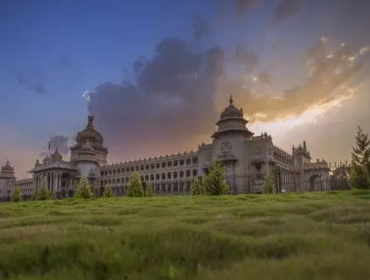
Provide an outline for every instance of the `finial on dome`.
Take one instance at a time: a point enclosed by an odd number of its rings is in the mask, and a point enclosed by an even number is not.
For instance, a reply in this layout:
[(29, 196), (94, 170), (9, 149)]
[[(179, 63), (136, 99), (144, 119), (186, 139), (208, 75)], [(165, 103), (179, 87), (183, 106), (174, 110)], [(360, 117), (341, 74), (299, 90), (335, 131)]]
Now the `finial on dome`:
[(233, 99), (231, 94), (229, 100), (230, 105), (233, 105)]
[(93, 115), (89, 115), (88, 118), (88, 122), (87, 127), (94, 127), (94, 123), (93, 125), (94, 120), (94, 116)]

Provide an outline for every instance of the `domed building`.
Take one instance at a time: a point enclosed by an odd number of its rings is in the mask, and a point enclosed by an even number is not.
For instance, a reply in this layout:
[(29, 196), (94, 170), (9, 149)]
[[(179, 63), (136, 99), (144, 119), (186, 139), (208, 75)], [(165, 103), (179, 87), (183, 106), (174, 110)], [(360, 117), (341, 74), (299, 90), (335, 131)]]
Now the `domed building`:
[[(207, 174), (214, 160), (218, 159), (222, 161), (226, 168), (226, 179), (233, 194), (262, 192), (262, 184), (266, 175), (273, 175), (280, 192), (291, 191), (326, 190), (330, 189), (328, 164), (324, 161), (311, 162), (311, 156), (305, 142), (289, 152), (283, 150), (274, 145), (272, 136), (265, 133), (257, 136), (247, 128), (248, 123), (242, 108), (238, 109), (234, 104), (233, 96), (230, 96), (229, 104), (221, 113), (219, 119), (216, 123), (217, 129), (211, 136), (211, 142), (207, 144), (203, 143), (194, 151), (164, 155), (117, 163), (108, 164), (108, 148), (104, 146), (104, 137), (95, 129), (93, 116), (88, 116), (86, 127), (76, 134), (76, 142), (70, 149), (71, 155), (69, 161), (65, 161), (57, 148), (41, 161), (37, 160), (32, 170), (33, 178), (15, 182), (26, 190), (37, 190), (43, 185), (47, 186), (51, 191), (58, 193), (63, 197), (72, 195), (78, 181), (82, 177), (87, 178), (90, 185), (100, 192), (100, 188), (106, 185), (110, 185), (116, 195), (125, 195), (132, 174), (137, 171), (145, 189), (146, 184), (150, 182), (156, 195), (186, 194), (190, 193), (191, 184), (194, 179)], [(14, 171), (8, 163), (2, 168), (0, 178), (14, 179)]]
[(86, 126), (84, 130), (79, 131), (75, 139), (77, 143), (70, 148), (71, 152), (71, 162), (75, 162), (79, 157), (79, 152), (85, 143), (88, 142), (91, 146), (95, 153), (94, 157), (101, 166), (107, 164), (108, 149), (104, 145), (104, 139), (102, 135), (95, 129), (94, 124), (94, 116), (88, 116), (88, 121)]

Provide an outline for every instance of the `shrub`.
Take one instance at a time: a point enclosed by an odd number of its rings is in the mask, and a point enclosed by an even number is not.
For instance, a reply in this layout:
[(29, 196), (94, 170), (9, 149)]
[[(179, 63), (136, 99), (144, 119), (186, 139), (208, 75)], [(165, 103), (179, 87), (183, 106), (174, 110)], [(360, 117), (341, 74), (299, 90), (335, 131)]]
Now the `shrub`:
[(92, 198), (92, 194), (90, 186), (89, 186), (86, 178), (84, 177), (82, 177), (77, 184), (76, 189), (74, 196), (74, 198), (79, 198), (88, 199)]
[(127, 191), (127, 196), (134, 197), (142, 197), (144, 196), (144, 192), (141, 180), (140, 179), (138, 173), (134, 172), (136, 173), (133, 173), (130, 179), (130, 180)]
[(370, 185), (369, 177), (366, 169), (362, 166), (355, 164), (354, 164), (351, 166), (349, 179), (349, 184), (351, 188), (362, 189), (368, 189)]
[(13, 193), (12, 192), (11, 198), (11, 202), (18, 202), (23, 201), (23, 199), (22, 194), (18, 186), (16, 186)]
[(111, 186), (108, 184), (107, 183), (104, 187), (103, 197), (113, 197), (113, 192)]
[(226, 181), (225, 180), (225, 168), (223, 164), (220, 160), (216, 160), (212, 165), (209, 171), (208, 175), (204, 176), (203, 179), (204, 188), (207, 195), (221, 195), (225, 194), (229, 191), (229, 187)]
[(32, 193), (31, 200), (34, 201), (38, 200), (39, 193), (38, 192), (38, 191), (36, 191)]
[(203, 195), (204, 193), (203, 186), (200, 180), (198, 179), (200, 178), (195, 178), (192, 183), (191, 189), (191, 193), (193, 196), (198, 195)]
[(145, 196), (148, 197), (153, 197), (154, 195), (153, 189), (151, 183), (149, 182), (148, 181), (146, 185)]
[(271, 174), (267, 174), (264, 179), (263, 183), (262, 190), (264, 194), (272, 194), (276, 193), (276, 187), (274, 178)]
[(46, 183), (46, 179), (43, 179), (41, 182), (40, 190), (36, 192), (37, 194), (37, 200), (48, 200), (52, 199), (52, 197), (51, 193), (48, 188)]

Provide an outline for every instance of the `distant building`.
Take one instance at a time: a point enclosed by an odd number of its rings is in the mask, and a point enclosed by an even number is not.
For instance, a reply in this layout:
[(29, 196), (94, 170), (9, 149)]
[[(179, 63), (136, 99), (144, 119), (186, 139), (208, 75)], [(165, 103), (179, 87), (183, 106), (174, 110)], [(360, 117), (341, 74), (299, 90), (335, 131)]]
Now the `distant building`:
[(97, 189), (107, 184), (111, 185), (116, 195), (124, 195), (132, 173), (137, 172), (144, 183), (151, 182), (156, 193), (161, 194), (170, 194), (189, 193), (192, 180), (197, 177), (207, 174), (213, 160), (220, 159), (226, 167), (226, 178), (233, 193), (260, 192), (264, 174), (269, 173), (278, 177), (280, 183), (280, 191), (303, 191), (326, 190), (330, 189), (329, 166), (324, 160), (311, 163), (311, 157), (305, 142), (297, 147), (293, 147), (291, 153), (286, 152), (274, 145), (271, 136), (266, 133), (256, 136), (246, 126), (248, 122), (244, 117), (243, 110), (235, 107), (231, 95), (229, 105), (225, 108), (216, 124), (218, 128), (213, 134), (211, 143), (199, 145), (197, 152), (187, 152), (114, 164), (108, 164), (108, 148), (104, 146), (104, 137), (94, 128), (94, 117), (89, 115), (86, 128), (78, 133), (76, 137), (76, 144), (70, 148), (71, 154), (70, 161), (64, 161), (58, 150), (44, 158), (41, 163), (38, 159), (34, 166), (29, 172), (34, 175), (31, 179), (15, 180), (14, 171), (8, 162), (2, 167), (0, 175), (0, 197), (8, 196), (17, 184), (20, 188), (23, 194), (29, 194), (39, 189), (44, 179), (51, 191), (58, 193), (62, 196), (71, 196), (80, 177), (86, 177), (91, 185)]

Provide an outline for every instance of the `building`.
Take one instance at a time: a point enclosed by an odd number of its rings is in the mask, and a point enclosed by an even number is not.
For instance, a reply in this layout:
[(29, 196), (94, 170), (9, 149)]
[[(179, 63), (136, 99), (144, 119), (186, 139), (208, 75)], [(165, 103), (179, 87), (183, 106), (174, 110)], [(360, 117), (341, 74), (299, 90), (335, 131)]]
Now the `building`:
[(59, 193), (63, 196), (71, 196), (80, 177), (86, 177), (91, 185), (97, 190), (107, 184), (111, 185), (116, 195), (124, 195), (132, 173), (137, 172), (144, 184), (150, 181), (156, 194), (185, 194), (190, 192), (191, 182), (197, 177), (207, 174), (213, 160), (220, 159), (226, 167), (226, 179), (230, 186), (233, 193), (247, 193), (260, 192), (265, 174), (269, 173), (277, 177), (280, 191), (301, 191), (326, 190), (330, 189), (329, 166), (324, 160), (311, 162), (311, 157), (305, 142), (297, 147), (293, 147), (291, 153), (286, 152), (274, 145), (272, 137), (266, 133), (257, 136), (247, 128), (248, 121), (244, 117), (243, 110), (235, 107), (230, 95), (229, 104), (220, 115), (220, 119), (216, 123), (217, 129), (211, 137), (212, 141), (208, 144), (202, 143), (196, 151), (187, 152), (114, 164), (108, 164), (108, 148), (104, 146), (104, 137), (94, 128), (94, 117), (89, 115), (86, 128), (78, 133), (76, 137), (76, 144), (70, 148), (71, 156), (69, 161), (64, 160), (58, 150), (46, 157), (41, 162), (37, 159), (34, 166), (29, 172), (33, 175), (33, 179), (15, 180), (13, 168), (7, 163), (2, 169), (0, 180), (2, 194), (8, 195), (15, 185), (19, 186), (24, 194), (28, 194), (40, 188), (41, 184), (45, 182), (51, 191)]

